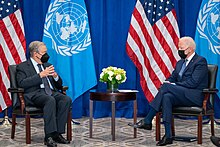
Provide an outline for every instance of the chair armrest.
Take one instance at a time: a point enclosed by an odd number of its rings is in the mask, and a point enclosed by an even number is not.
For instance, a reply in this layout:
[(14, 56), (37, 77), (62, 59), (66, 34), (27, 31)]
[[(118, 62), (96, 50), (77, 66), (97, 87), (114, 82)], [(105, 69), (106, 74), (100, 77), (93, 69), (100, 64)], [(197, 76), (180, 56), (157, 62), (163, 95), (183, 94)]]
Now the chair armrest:
[(210, 89), (203, 89), (202, 93), (203, 92), (204, 93), (208, 93), (213, 94), (218, 92), (218, 89), (214, 88)]
[(19, 97), (20, 103), (20, 109), (22, 114), (24, 114), (25, 105), (24, 94), (24, 89), (22, 88), (8, 88), (8, 92), (15, 93), (17, 93)]
[(62, 89), (64, 91), (68, 90), (68, 86), (63, 86)]
[(63, 86), (61, 90), (62, 93), (66, 95), (66, 90), (68, 90), (68, 86)]
[(22, 88), (8, 88), (8, 92), (15, 93), (24, 93), (24, 89)]

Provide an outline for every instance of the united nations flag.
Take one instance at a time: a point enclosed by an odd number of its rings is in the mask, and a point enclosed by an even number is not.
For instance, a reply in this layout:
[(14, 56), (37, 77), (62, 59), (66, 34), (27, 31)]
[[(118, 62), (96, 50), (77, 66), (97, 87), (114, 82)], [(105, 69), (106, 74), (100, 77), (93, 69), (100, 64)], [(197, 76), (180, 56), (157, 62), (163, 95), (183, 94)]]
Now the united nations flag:
[[(218, 64), (220, 69), (220, 8), (220, 0), (203, 0), (200, 9), (197, 21), (197, 25), (195, 39), (197, 47), (196, 52), (206, 58), (209, 64)], [(220, 105), (215, 105), (216, 113), (220, 113)], [(218, 81), (220, 81), (220, 71), (218, 71), (217, 80)], [(220, 83), (216, 81), (217, 87), (220, 91)], [(216, 103), (220, 103), (220, 99), (216, 99)], [(216, 115), (219, 116), (219, 115), (220, 114)], [(219, 94), (218, 97), (220, 96)]]
[(69, 86), (68, 95), (72, 97), (73, 101), (82, 94), (97, 84), (97, 81), (95, 71), (91, 41), (90, 30), (89, 28), (88, 17), (85, 5), (84, 0), (51, 0), (45, 20), (43, 41), (47, 46), (50, 57), (50, 62), (55, 66), (55, 70), (60, 74), (63, 80), (65, 85)]

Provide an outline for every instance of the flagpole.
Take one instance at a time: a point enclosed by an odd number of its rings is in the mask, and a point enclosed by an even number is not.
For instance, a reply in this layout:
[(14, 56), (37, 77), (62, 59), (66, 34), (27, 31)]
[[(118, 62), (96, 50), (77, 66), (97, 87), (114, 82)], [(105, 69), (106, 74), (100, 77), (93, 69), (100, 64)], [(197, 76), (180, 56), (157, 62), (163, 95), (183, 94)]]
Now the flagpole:
[(5, 111), (5, 115), (2, 121), (1, 123), (0, 121), (0, 127), (11, 127), (11, 122), (8, 117), (8, 108), (6, 108)]

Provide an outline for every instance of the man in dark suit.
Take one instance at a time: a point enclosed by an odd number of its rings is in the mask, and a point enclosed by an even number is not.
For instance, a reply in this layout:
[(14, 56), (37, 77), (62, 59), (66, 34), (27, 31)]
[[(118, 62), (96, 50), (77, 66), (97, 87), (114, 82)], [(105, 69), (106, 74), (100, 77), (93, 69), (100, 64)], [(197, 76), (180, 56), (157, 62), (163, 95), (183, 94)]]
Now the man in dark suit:
[(47, 53), (47, 49), (44, 43), (39, 41), (32, 41), (29, 46), (30, 55), (31, 55), (30, 59), (22, 63), (17, 66), (17, 80), (18, 86), (24, 88), (25, 93), (24, 94), (26, 104), (33, 104), (39, 107), (43, 108), (44, 118), (45, 141), (45, 145), (53, 147), (57, 147), (57, 143), (69, 144), (70, 142), (64, 138), (61, 134), (65, 133), (65, 126), (67, 122), (68, 113), (70, 109), (72, 103), (71, 98), (63, 94), (58, 91), (62, 88), (62, 80), (60, 76), (56, 73), (54, 68), (51, 64), (47, 62), (50, 56)]
[(195, 51), (196, 46), (194, 40), (189, 37), (184, 37), (179, 39), (178, 47), (179, 47), (178, 53), (181, 58), (176, 64), (176, 66), (170, 77), (163, 83), (154, 99), (150, 104), (151, 108), (149, 112), (145, 118), (134, 125), (136, 128), (140, 128), (150, 130), (152, 129), (152, 120), (156, 113), (162, 108), (164, 127), (165, 125), (165, 134), (162, 139), (155, 145), (159, 146), (163, 146), (168, 144), (172, 144), (173, 142), (171, 131), (172, 111), (172, 106), (202, 106), (203, 98), (203, 94), (201, 90), (208, 87), (208, 70), (207, 63), (206, 59), (196, 54)]

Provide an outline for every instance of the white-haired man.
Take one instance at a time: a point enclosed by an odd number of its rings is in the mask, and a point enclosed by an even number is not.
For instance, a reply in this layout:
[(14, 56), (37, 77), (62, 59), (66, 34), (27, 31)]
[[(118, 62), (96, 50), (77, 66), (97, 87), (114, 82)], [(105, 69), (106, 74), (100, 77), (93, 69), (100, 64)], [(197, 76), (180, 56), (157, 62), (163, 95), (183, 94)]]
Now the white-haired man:
[(152, 130), (152, 120), (156, 113), (162, 108), (164, 127), (165, 125), (165, 134), (163, 138), (155, 145), (162, 146), (173, 143), (172, 135), (171, 131), (172, 111), (173, 106), (202, 106), (203, 98), (203, 94), (201, 90), (208, 87), (208, 71), (207, 62), (205, 58), (198, 55), (195, 52), (196, 45), (194, 41), (191, 37), (183, 37), (179, 39), (178, 46), (179, 48), (178, 53), (181, 58), (176, 64), (176, 66), (170, 77), (163, 83), (154, 99), (150, 104), (151, 108), (149, 112), (145, 118), (137, 123), (134, 127), (148, 130)]
[(56, 147), (57, 145), (56, 143), (68, 144), (70, 142), (64, 138), (61, 134), (65, 133), (65, 127), (67, 120), (68, 113), (70, 109), (72, 103), (71, 98), (63, 94), (58, 91), (62, 88), (62, 80), (60, 76), (56, 73), (54, 68), (51, 64), (47, 62), (49, 58), (47, 51), (46, 45), (42, 42), (38, 41), (32, 41), (29, 46), (30, 55), (31, 55), (30, 59), (22, 63), (17, 66), (17, 80), (18, 86), (24, 88), (24, 96), (26, 105), (33, 104), (39, 107), (43, 108), (44, 118), (45, 141), (45, 145), (52, 147)]

